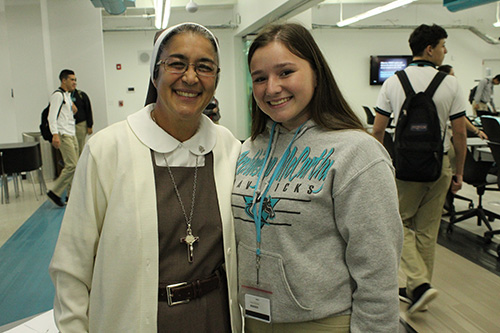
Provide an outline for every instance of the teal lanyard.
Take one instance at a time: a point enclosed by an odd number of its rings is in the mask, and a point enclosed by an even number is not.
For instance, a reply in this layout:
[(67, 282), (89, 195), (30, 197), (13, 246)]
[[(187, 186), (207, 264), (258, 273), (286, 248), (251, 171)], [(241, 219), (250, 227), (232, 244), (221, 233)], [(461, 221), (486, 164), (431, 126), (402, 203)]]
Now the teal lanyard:
[[(259, 274), (261, 250), (261, 238), (262, 216), (264, 201), (273, 183), (277, 177), (282, 167), (290, 154), (291, 147), (298, 134), (307, 121), (306, 121), (296, 130), (294, 136), (288, 145), (284, 153), (274, 171), (270, 179), (269, 184), (265, 187), (264, 192), (260, 195), (259, 186), (260, 182), (263, 181), (264, 171), (269, 158), (275, 131), (276, 124), (278, 123), (274, 122), (272, 127), (267, 150), (261, 170), (259, 172), (257, 182), (254, 190), (252, 202), (252, 212), (255, 224), (256, 232), (256, 256), (257, 278), (257, 284), (259, 284)], [(260, 197), (260, 203), (256, 202)]]

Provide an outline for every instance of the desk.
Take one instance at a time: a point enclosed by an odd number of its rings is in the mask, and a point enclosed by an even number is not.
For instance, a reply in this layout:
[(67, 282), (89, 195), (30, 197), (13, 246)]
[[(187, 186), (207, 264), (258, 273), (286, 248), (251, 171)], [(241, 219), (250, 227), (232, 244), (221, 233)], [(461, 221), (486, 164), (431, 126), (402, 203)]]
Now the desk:
[(2, 152), (7, 150), (27, 148), (33, 147), (39, 145), (39, 143), (37, 142), (19, 142), (15, 143), (8, 143), (0, 144), (0, 151), (2, 151)]
[(471, 138), (467, 138), (467, 146), (471, 147), (473, 149), (477, 147), (487, 147), (488, 145), (486, 140), (482, 140), (481, 138), (477, 137), (469, 137)]
[[(41, 168), (42, 164), (40, 150), (40, 144), (37, 142), (21, 142), (17, 143), (12, 143), (0, 144), (0, 170), (2, 181), (2, 186), (3, 190), (2, 195), (2, 200), (5, 195), (5, 202), (9, 204), (9, 196), (7, 176), (8, 174), (12, 174), (16, 175), (22, 172), (28, 172), (38, 170), (38, 175), (40, 182), (40, 188), (42, 192), (46, 188)], [(18, 193), (17, 181), (17, 177), (14, 177), (14, 182), (16, 189), (16, 193)], [(30, 174), (33, 185), (34, 186), (33, 178)]]

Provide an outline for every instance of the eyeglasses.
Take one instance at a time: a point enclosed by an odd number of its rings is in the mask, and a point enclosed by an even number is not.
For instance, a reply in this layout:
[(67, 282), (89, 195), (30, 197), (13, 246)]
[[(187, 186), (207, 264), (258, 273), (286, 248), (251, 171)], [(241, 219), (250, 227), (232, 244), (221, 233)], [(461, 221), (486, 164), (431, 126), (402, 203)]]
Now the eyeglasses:
[(212, 62), (208, 61), (201, 61), (194, 63), (188, 63), (180, 59), (176, 58), (166, 58), (168, 59), (158, 61), (157, 65), (163, 64), (165, 71), (175, 74), (183, 74), (187, 71), (189, 66), (194, 66), (194, 69), (197, 75), (205, 77), (215, 77), (219, 73), (220, 69), (217, 65)]

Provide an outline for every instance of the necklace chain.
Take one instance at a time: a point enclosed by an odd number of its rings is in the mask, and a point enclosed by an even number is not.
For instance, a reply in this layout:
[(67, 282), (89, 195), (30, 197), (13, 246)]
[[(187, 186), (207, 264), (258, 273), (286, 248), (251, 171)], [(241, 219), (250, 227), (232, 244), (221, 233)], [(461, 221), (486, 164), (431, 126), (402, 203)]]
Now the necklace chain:
[(191, 231), (191, 224), (194, 211), (195, 199), (197, 184), (197, 177), (198, 161), (198, 157), (196, 157), (196, 162), (194, 175), (193, 188), (191, 204), (191, 209), (189, 219), (188, 217), (179, 191), (177, 186), (172, 172), (170, 167), (164, 154), (163, 155), (171, 180), (173, 184), (176, 195), (179, 202), (185, 218), (188, 232)]
[[(187, 228), (185, 237), (180, 238), (180, 242), (187, 244), (188, 258), (188, 263), (193, 263), (193, 252), (194, 248), (193, 244), (199, 241), (199, 237), (192, 234), (191, 226), (194, 210), (195, 200), (196, 196), (197, 180), (198, 160), (198, 156), (196, 156), (195, 169), (194, 175), (192, 196), (191, 203), (191, 209), (189, 218), (188, 218), (181, 196), (174, 178), (173, 174), (166, 158), (165, 154), (162, 155), (164, 159), (178, 200), (180, 205), (186, 222)], [(153, 121), (157, 124), (156, 120), (153, 113), (154, 109), (150, 114)]]
[[(163, 153), (163, 158), (165, 161), (166, 166), (167, 164), (168, 173), (172, 182), (174, 186), (175, 193), (179, 202), (181, 206), (182, 212), (186, 221), (187, 229), (188, 233), (192, 232), (191, 231), (191, 223), (193, 219), (194, 204), (196, 197), (196, 185), (198, 178), (198, 156), (196, 156), (196, 164), (194, 170), (193, 193), (191, 200), (191, 211), (189, 214), (189, 219), (186, 212), (186, 208), (184, 208), (184, 204), (182, 201), (181, 195), (178, 188), (171, 170), (170, 171), (170, 166), (167, 161), (167, 157)], [(153, 110), (151, 113), (151, 118), (157, 125), (156, 119), (154, 115)]]
[[(192, 219), (194, 211), (195, 199), (197, 184), (198, 155), (196, 156), (196, 160), (194, 176), (193, 187), (190, 216), (188, 217), (179, 191), (172, 172), (167, 160), (167, 159), (164, 153), (163, 155), (170, 177), (173, 184), (176, 195), (179, 202), (186, 222), (188, 235), (192, 231), (191, 228)], [(154, 116), (154, 109), (150, 114), (153, 121), (157, 124), (157, 122)]]
[[(187, 245), (188, 255), (188, 263), (192, 264), (193, 260), (193, 251), (194, 249), (193, 244), (199, 241), (200, 237), (193, 235), (193, 231), (191, 229), (191, 222), (193, 221), (194, 205), (196, 198), (196, 184), (198, 181), (198, 156), (196, 156), (196, 164), (194, 170), (193, 190), (193, 194), (191, 198), (191, 211), (188, 218), (185, 207), (175, 181), (174, 175), (168, 164), (167, 157), (163, 153), (163, 158), (167, 167), (168, 173), (172, 182), (174, 186), (175, 194), (181, 206), (182, 212), (186, 221), (186, 236), (180, 239), (181, 243), (185, 243)], [(152, 110), (151, 113), (151, 119), (158, 125)]]

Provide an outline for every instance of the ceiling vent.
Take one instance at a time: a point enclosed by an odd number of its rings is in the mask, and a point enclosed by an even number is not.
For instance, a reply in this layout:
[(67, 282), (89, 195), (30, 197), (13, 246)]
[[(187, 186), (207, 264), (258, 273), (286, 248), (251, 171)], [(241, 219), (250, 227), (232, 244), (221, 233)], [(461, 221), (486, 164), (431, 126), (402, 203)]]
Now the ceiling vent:
[(106, 12), (112, 15), (119, 15), (125, 12), (126, 8), (129, 7), (135, 7), (135, 0), (91, 0), (91, 1), (95, 8), (104, 8)]
[(443, 0), (443, 6), (445, 6), (449, 11), (454, 12), (486, 4), (497, 1), (499, 0)]

